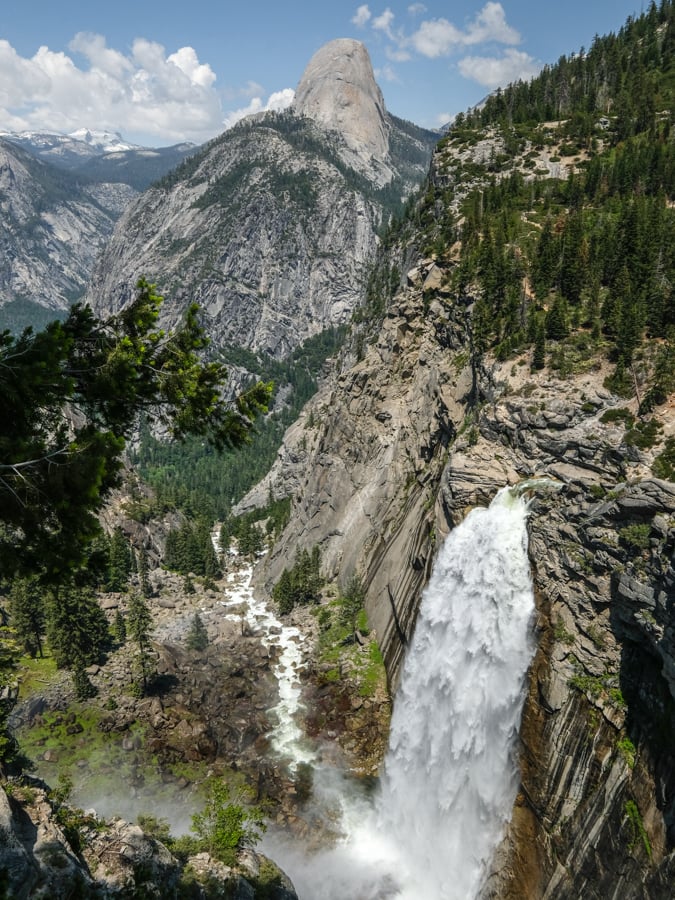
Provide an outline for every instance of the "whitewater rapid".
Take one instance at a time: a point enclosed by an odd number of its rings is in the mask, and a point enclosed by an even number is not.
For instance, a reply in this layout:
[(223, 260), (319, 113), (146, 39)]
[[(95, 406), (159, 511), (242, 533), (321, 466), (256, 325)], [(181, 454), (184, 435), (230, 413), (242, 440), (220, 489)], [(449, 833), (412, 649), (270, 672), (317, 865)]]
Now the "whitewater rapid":
[(374, 801), (344, 797), (343, 844), (310, 856), (281, 841), (269, 841), (266, 848), (290, 875), (302, 900), (384, 900), (476, 900), (493, 855), (509, 820), (518, 785), (516, 745), (525, 692), (526, 672), (534, 650), (532, 627), (534, 600), (527, 554), (526, 503), (509, 488), (500, 492), (488, 509), (475, 509), (450, 533), (438, 555), (429, 584), (423, 594), (414, 636), (408, 649), (394, 705), (390, 740), (380, 791)]
[[(307, 740), (298, 722), (304, 708), (301, 699), (301, 674), (306, 665), (302, 647), (302, 635), (298, 628), (284, 624), (269, 607), (264, 600), (256, 599), (251, 585), (252, 569), (250, 565), (228, 576), (226, 592), (226, 598), (218, 602), (225, 609), (244, 610), (242, 617), (253, 633), (260, 634), (260, 640), (267, 648), (277, 648), (277, 660), (273, 666), (273, 673), (277, 680), (280, 701), (268, 711), (274, 723), (270, 738), (271, 746), (278, 756), (284, 760), (293, 772), (300, 763), (312, 763), (315, 759), (315, 753)], [(226, 613), (226, 618), (236, 621), (241, 621), (241, 612)]]

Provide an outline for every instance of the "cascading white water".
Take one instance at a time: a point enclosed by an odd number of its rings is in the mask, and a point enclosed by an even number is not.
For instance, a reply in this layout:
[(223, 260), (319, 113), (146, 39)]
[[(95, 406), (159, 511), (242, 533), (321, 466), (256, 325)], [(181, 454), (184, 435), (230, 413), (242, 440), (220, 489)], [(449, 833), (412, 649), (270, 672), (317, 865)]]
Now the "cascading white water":
[(297, 720), (302, 707), (300, 677), (305, 665), (304, 655), (302, 651), (302, 636), (298, 628), (284, 624), (268, 606), (264, 600), (255, 598), (251, 583), (252, 567), (247, 567), (229, 576), (226, 598), (219, 602), (226, 608), (243, 608), (243, 614), (228, 614), (227, 618), (237, 622), (242, 616), (254, 633), (260, 634), (260, 639), (265, 646), (275, 648), (280, 652), (272, 670), (278, 682), (279, 703), (268, 711), (276, 721), (270, 736), (271, 744), (277, 754), (287, 762), (293, 771), (299, 763), (309, 763), (314, 761), (315, 755), (306, 740)]
[(396, 844), (407, 887), (402, 896), (448, 900), (469, 900), (477, 895), (490, 858), (509, 819), (518, 783), (514, 753), (524, 697), (524, 680), (534, 647), (530, 624), (534, 605), (527, 552), (526, 503), (507, 489), (500, 492), (488, 509), (475, 509), (449, 536), (436, 561), (430, 582), (424, 594), (413, 640), (408, 651), (395, 704), (379, 809), (380, 827)]
[(310, 857), (287, 854), (283, 846), (270, 847), (296, 884), (301, 900), (328, 900), (398, 898), (409, 900), (475, 900), (490, 861), (511, 813), (518, 782), (515, 750), (524, 697), (525, 676), (534, 648), (531, 625), (534, 603), (527, 555), (526, 504), (511, 488), (502, 490), (488, 509), (475, 509), (450, 533), (436, 560), (432, 577), (423, 595), (414, 637), (407, 654), (394, 706), (390, 741), (381, 789), (374, 808), (364, 813), (362, 804), (343, 845)]

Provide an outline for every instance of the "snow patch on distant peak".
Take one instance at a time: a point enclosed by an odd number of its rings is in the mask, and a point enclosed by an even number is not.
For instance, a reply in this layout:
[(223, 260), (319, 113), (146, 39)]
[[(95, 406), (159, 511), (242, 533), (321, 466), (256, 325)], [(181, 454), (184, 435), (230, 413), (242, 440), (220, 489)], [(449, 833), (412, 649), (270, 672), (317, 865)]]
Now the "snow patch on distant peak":
[(125, 141), (118, 132), (99, 131), (91, 130), (86, 128), (82, 128), (68, 134), (71, 139), (82, 141), (97, 150), (103, 153), (140, 149), (138, 145)]

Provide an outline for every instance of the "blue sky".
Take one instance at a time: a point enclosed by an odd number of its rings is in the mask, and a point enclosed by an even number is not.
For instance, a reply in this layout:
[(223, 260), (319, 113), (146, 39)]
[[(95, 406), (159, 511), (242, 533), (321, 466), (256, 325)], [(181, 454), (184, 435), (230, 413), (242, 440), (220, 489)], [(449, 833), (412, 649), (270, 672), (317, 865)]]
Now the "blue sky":
[(126, 139), (149, 145), (166, 145), (182, 140), (205, 141), (250, 111), (287, 106), (307, 63), (316, 50), (334, 37), (353, 37), (366, 44), (389, 111), (426, 127), (434, 127), (480, 100), (492, 89), (517, 77), (531, 77), (543, 64), (590, 45), (594, 35), (618, 30), (628, 15), (636, 15), (648, 4), (633, 0), (570, 0), (534, 3), (524, 0), (455, 0), (451, 2), (327, 2), (308, 0), (244, 3), (155, 0), (114, 0), (110, 2), (35, 0), (18, 0), (0, 12), (0, 131), (43, 130), (70, 132), (82, 127), (120, 131)]

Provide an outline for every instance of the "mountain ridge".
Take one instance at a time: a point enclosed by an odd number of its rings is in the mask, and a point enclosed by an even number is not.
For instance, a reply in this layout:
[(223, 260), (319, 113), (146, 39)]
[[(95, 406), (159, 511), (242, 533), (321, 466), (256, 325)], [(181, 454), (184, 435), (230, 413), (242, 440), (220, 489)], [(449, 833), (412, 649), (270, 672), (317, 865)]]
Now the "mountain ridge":
[[(215, 348), (233, 344), (281, 358), (318, 331), (346, 323), (360, 299), (367, 267), (378, 245), (377, 232), (390, 207), (397, 206), (423, 176), (437, 135), (387, 116), (387, 153), (375, 159), (370, 153), (355, 154), (341, 131), (321, 125), (321, 108), (336, 125), (321, 50), (307, 68), (324, 71), (318, 105), (307, 99), (319, 121), (291, 110), (249, 117), (206, 145), (197, 154), (144, 194), (126, 213), (96, 269), (87, 295), (98, 313), (114, 312), (130, 300), (137, 275), (145, 273), (166, 297), (162, 314), (167, 325), (176, 324), (188, 303), (197, 300)], [(349, 52), (333, 74), (332, 91), (342, 98), (344, 72), (356, 72), (349, 82), (363, 88), (348, 97), (347, 107), (337, 100), (348, 127), (361, 127), (361, 100), (371, 105), (373, 96), (380, 97), (365, 48), (356, 42), (337, 42), (337, 49)]]

